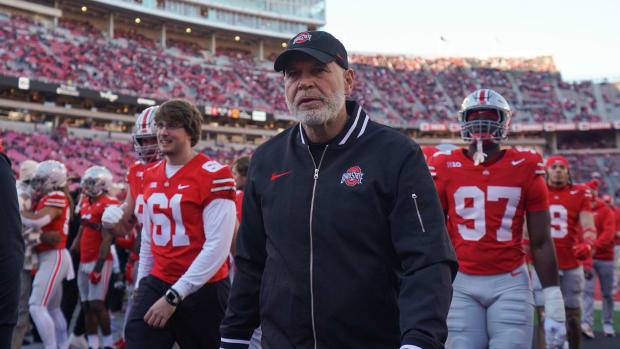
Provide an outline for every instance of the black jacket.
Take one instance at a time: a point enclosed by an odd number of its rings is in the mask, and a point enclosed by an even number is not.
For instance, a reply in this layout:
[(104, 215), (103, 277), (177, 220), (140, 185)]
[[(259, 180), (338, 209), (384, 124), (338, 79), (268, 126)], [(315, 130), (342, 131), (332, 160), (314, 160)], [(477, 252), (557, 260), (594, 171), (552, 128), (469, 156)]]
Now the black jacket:
[(10, 161), (6, 155), (0, 152), (0, 218), (2, 243), (0, 246), (0, 326), (15, 325), (17, 321), (18, 302), (20, 294), (20, 280), (24, 262), (24, 240), (22, 236), (21, 225), (15, 180), (12, 173)]
[(252, 158), (243, 201), (241, 224), (236, 244), (236, 273), (225, 318), (221, 327), (222, 349), (247, 348), (253, 328), (262, 325), (264, 349), (311, 348), (397, 348), (405, 344), (417, 345), (425, 349), (442, 348), (447, 335), (446, 318), (452, 295), (452, 282), (457, 270), (456, 258), (449, 240), (436, 190), (419, 146), (403, 134), (371, 121), (356, 102), (347, 102), (348, 120), (342, 132), (327, 145), (313, 146), (314, 158), (305, 135), (299, 124), (283, 132), (258, 148)]

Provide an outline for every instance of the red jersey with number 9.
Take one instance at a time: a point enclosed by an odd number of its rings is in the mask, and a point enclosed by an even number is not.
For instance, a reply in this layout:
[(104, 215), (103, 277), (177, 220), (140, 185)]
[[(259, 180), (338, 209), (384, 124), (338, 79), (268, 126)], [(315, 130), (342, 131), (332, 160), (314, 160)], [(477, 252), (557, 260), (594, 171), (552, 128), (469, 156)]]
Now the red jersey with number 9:
[(550, 229), (554, 244), (558, 261), (558, 267), (561, 269), (570, 269), (578, 267), (580, 264), (577, 260), (574, 254), (573, 248), (579, 241), (578, 225), (580, 224), (579, 219), (580, 212), (584, 211), (591, 212), (591, 207), (590, 203), (591, 195), (582, 185), (567, 185), (560, 187), (548, 186), (549, 204), (549, 208), (551, 220), (551, 224)]
[(131, 165), (127, 174), (127, 181), (129, 185), (129, 193), (133, 198), (135, 203), (134, 214), (137, 219), (139, 224), (142, 225), (143, 223), (142, 215), (144, 211), (144, 198), (143, 194), (144, 172), (148, 165), (143, 164), (139, 161), (137, 161)]
[[(175, 283), (187, 270), (201, 250), (205, 241), (205, 235), (203, 221), (203, 210), (213, 199), (222, 199), (235, 200), (235, 184), (230, 168), (209, 159), (205, 154), (198, 154), (175, 173), (172, 177), (168, 178), (165, 171), (165, 160), (147, 168), (144, 177), (145, 223), (145, 228), (151, 237), (151, 248), (154, 260), (154, 264), (151, 274), (168, 283)], [(215, 282), (228, 276), (228, 263), (224, 263), (209, 282)]]
[(69, 202), (64, 192), (60, 191), (53, 191), (44, 195), (38, 202), (36, 206), (35, 212), (38, 212), (46, 206), (49, 206), (62, 209), (62, 213), (41, 229), (44, 232), (55, 231), (60, 233), (61, 240), (57, 244), (53, 245), (45, 243), (41, 243), (35, 247), (35, 251), (41, 251), (55, 249), (62, 249), (66, 247), (66, 243), (70, 216)]
[(496, 158), (476, 167), (464, 148), (435, 153), (429, 162), (429, 169), (434, 179), (442, 206), (447, 213), (447, 227), (456, 252), (460, 271), (470, 274), (490, 275), (509, 272), (524, 263), (524, 253), (521, 243), (525, 211), (547, 210), (548, 206), (546, 185), (542, 177), (544, 173), (542, 157), (533, 150), (516, 148), (502, 151)]

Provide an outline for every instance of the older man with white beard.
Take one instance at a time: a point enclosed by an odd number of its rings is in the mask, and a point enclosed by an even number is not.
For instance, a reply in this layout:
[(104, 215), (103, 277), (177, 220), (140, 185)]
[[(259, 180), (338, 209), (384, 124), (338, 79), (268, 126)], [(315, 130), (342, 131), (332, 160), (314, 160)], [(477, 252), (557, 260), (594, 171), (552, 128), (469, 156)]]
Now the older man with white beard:
[(263, 348), (393, 348), (420, 349), (443, 348), (447, 335), (446, 318), (452, 294), (452, 283), (458, 265), (448, 237), (436, 191), (419, 145), (401, 133), (372, 121), (357, 102), (344, 100), (353, 90), (355, 73), (349, 67), (345, 47), (330, 34), (322, 31), (310, 31), (296, 35), (275, 62), (274, 69), (283, 74), (287, 106), (299, 123), (278, 135), (258, 148), (253, 156), (246, 182), (241, 222), (237, 240), (235, 262), (237, 269), (225, 318), (220, 329), (222, 349), (248, 348), (252, 332), (260, 323), (263, 333), (262, 342)]

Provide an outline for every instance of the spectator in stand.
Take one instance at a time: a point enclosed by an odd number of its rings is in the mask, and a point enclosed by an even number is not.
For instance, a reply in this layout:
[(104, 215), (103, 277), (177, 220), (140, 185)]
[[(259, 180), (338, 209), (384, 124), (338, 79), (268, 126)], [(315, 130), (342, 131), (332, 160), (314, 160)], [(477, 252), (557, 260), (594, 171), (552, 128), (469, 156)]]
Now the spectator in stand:
[(599, 278), (603, 299), (603, 312), (602, 317), (603, 331), (605, 336), (615, 336), (615, 331), (613, 327), (613, 315), (614, 307), (613, 290), (614, 270), (615, 266), (614, 255), (614, 238), (616, 230), (614, 213), (607, 203), (598, 198), (598, 181), (591, 181), (586, 184), (592, 193), (592, 208), (597, 232), (597, 236), (592, 246), (593, 253), (591, 270), (595, 273), (590, 278), (586, 278), (583, 299), (582, 330), (585, 335), (590, 338), (594, 338), (594, 334), (592, 330), (594, 326), (593, 313), (594, 303), (595, 275)]

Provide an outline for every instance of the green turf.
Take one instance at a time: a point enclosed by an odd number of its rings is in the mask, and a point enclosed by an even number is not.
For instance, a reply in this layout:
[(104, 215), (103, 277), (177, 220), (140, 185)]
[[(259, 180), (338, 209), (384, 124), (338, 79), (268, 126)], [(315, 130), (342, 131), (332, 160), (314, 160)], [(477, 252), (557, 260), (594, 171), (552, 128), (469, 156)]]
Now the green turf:
[[(594, 313), (594, 330), (597, 331), (602, 331), (602, 325), (601, 321), (602, 311), (600, 310), (595, 310)], [(613, 316), (614, 328), (617, 333), (620, 333), (620, 309), (616, 309)]]

